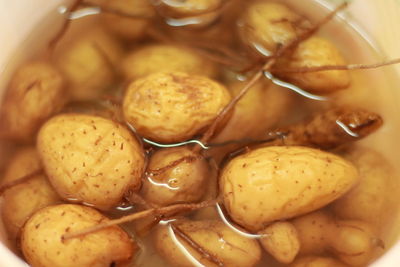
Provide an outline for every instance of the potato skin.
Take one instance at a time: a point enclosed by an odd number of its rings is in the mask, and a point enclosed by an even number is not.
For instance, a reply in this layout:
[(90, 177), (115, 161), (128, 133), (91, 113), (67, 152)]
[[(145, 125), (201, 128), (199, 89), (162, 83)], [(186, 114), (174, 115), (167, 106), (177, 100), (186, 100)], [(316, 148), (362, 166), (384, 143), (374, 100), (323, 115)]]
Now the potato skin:
[(151, 44), (153, 45), (148, 45), (135, 50), (128, 54), (122, 62), (121, 70), (127, 80), (134, 80), (160, 71), (169, 72), (182, 72), (215, 78), (218, 74), (218, 69), (214, 63), (204, 58), (187, 48), (164, 44)]
[(38, 136), (37, 147), (49, 180), (61, 197), (79, 202), (89, 203), (100, 209), (109, 209), (120, 202), (124, 193), (129, 189), (136, 190), (140, 187), (142, 174), (144, 166), (144, 155), (142, 149), (136, 140), (124, 126), (107, 119), (95, 116), (76, 114), (64, 114), (55, 117), (48, 121), (41, 129)]
[[(187, 147), (178, 147), (158, 150), (150, 157), (146, 177), (143, 182), (141, 193), (146, 200), (154, 204), (162, 206), (179, 203), (185, 203), (199, 201), (204, 194), (206, 189), (206, 182), (208, 177), (208, 165), (204, 158), (192, 151)], [(151, 174), (152, 170), (156, 171), (167, 166), (175, 161), (186, 157), (188, 159), (169, 169), (158, 174), (157, 173)]]
[(183, 141), (202, 131), (206, 126), (210, 125), (217, 115), (230, 102), (230, 95), (227, 89), (222, 85), (212, 80), (205, 77), (185, 74), (178, 72), (160, 72), (145, 77), (132, 82), (128, 87), (123, 103), (123, 111), (125, 119), (134, 126), (140, 135), (153, 140), (166, 143)]
[(49, 117), (53, 114), (61, 110), (66, 101), (65, 84), (65, 79), (57, 69), (51, 63), (44, 61), (33, 61), (23, 65), (17, 70), (13, 76), (1, 107), (0, 114), (0, 121), (2, 132), (1, 134), (8, 139), (26, 143), (34, 140), (35, 135), (41, 124)]
[(309, 257), (304, 257), (296, 260), (295, 262), (290, 265), (290, 267), (345, 267), (348, 266), (339, 261), (333, 258), (327, 257), (311, 256), (307, 256)]
[(28, 263), (35, 267), (66, 267), (75, 266), (86, 267), (99, 266), (109, 267), (112, 262), (122, 262), (127, 261), (132, 258), (137, 247), (126, 233), (119, 226), (114, 226), (77, 238), (63, 241), (62, 236), (67, 233), (72, 232), (92, 226), (102, 222), (110, 220), (94, 209), (88, 207), (71, 204), (63, 204), (61, 205), (51, 206), (40, 210), (29, 219), (23, 229), (21, 241), (21, 245), (22, 251)]
[[(33, 213), (42, 208), (54, 204), (59, 203), (61, 200), (57, 194), (47, 181), (47, 177), (43, 174), (37, 174), (28, 180), (5, 191), (3, 195), (4, 201), (1, 207), (2, 218), (10, 239), (13, 241), (18, 237), (20, 229), (21, 229), (25, 222)], [(34, 172), (42, 168), (40, 162), (39, 157), (34, 147), (28, 147), (20, 150), (12, 159), (0, 184), (4, 184), (18, 179), (24, 176)]]
[(278, 147), (272, 147), (259, 148), (232, 159), (222, 171), (220, 183), (220, 189), (223, 194), (224, 204), (232, 219), (237, 223), (249, 230), (258, 231), (270, 222), (293, 217), (315, 210), (328, 204), (346, 193), (358, 180), (358, 173), (356, 168), (349, 162), (333, 154), (310, 148), (293, 146), (289, 147), (282, 146)]
[[(290, 68), (313, 67), (329, 65), (346, 65), (346, 62), (340, 52), (333, 43), (323, 38), (317, 37), (312, 37), (302, 42), (301, 42), (292, 54), (277, 64), (277, 68)], [(350, 85), (350, 77), (348, 71), (319, 71), (321, 72), (297, 73), (275, 73), (280, 77), (299, 86), (303, 89), (314, 93), (323, 94), (331, 93), (346, 88)]]
[(56, 59), (57, 65), (69, 82), (68, 91), (73, 100), (82, 101), (91, 100), (100, 96), (107, 87), (111, 85), (115, 78), (115, 74), (114, 67), (123, 53), (121, 48), (114, 38), (107, 33), (102, 29), (96, 28), (77, 37), (67, 46), (59, 52)]
[[(223, 262), (225, 267), (250, 267), (256, 265), (261, 257), (261, 249), (257, 241), (240, 235), (233, 231), (221, 221), (212, 221), (187, 221), (177, 224), (180, 230), (188, 236), (209, 253)], [(188, 267), (194, 266), (185, 255), (181, 252), (179, 247), (173, 241), (168, 230), (168, 226), (162, 226), (156, 230), (154, 242), (157, 250), (172, 266), (181, 267)], [(207, 266), (217, 266), (217, 265), (203, 258), (193, 249), (188, 245), (184, 245), (186, 248), (198, 261)], [(183, 244), (185, 244), (183, 240), (176, 235), (178, 240)]]

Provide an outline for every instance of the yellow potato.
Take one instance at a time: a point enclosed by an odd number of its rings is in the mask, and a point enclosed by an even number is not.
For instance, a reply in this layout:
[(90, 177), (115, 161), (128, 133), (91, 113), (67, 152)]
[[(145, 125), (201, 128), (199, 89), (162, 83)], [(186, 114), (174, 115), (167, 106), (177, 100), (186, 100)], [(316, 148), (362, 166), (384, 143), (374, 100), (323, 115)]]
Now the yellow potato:
[(304, 19), (286, 6), (282, 4), (268, 1), (256, 1), (247, 8), (242, 17), (239, 26), (240, 33), (243, 41), (262, 54), (268, 56), (276, 52), (277, 48), (288, 43), (296, 38), (302, 30), (302, 25), (307, 23)]
[[(224, 267), (248, 267), (256, 265), (261, 257), (261, 248), (256, 240), (240, 235), (232, 230), (221, 221), (186, 221), (176, 224), (179, 230), (189, 237), (202, 248), (215, 258), (222, 262)], [(168, 225), (159, 227), (156, 232), (154, 242), (158, 252), (164, 258), (173, 266), (180, 267), (193, 266), (192, 262), (184, 253), (177, 243), (177, 241), (200, 263), (211, 267), (217, 265), (203, 257), (187, 243), (177, 234), (175, 234), (176, 242), (173, 237), (173, 232)]]
[(41, 129), (38, 136), (37, 145), (39, 153), (50, 181), (60, 196), (67, 200), (88, 203), (100, 209), (108, 209), (120, 203), (125, 192), (129, 189), (138, 190), (141, 184), (141, 177), (144, 166), (144, 154), (138, 142), (125, 127), (110, 120), (94, 116), (78, 114), (64, 114), (55, 117), (48, 121)]
[[(292, 54), (277, 64), (277, 68), (283, 69), (290, 68), (315, 67), (329, 65), (347, 65), (339, 50), (328, 40), (318, 37), (312, 37), (302, 42), (301, 42)], [(348, 71), (319, 71), (321, 72), (298, 73), (275, 73), (280, 77), (310, 92), (321, 94), (331, 93), (341, 89), (347, 88), (350, 84), (350, 77)]]
[(129, 85), (123, 102), (123, 111), (125, 120), (133, 125), (140, 135), (158, 142), (180, 142), (199, 134), (206, 127), (211, 124), (218, 114), (230, 101), (230, 95), (227, 89), (222, 85), (212, 80), (205, 77), (185, 74), (178, 72), (163, 72), (153, 74), (137, 80)]
[(220, 182), (220, 189), (222, 193), (225, 206), (229, 214), (234, 221), (249, 230), (258, 231), (273, 221), (290, 218), (321, 208), (343, 195), (358, 182), (358, 173), (356, 168), (349, 162), (333, 154), (310, 148), (293, 146), (289, 147), (283, 146), (273, 147), (259, 148), (237, 157), (231, 160), (222, 171)]
[(1, 135), (9, 139), (22, 142), (28, 142), (34, 140), (37, 130), (44, 121), (53, 114), (61, 110), (66, 101), (65, 85), (65, 81), (61, 74), (53, 65), (48, 62), (42, 61), (34, 61), (22, 65), (15, 73), (12, 78), (0, 109), (0, 121), (2, 131)]
[(290, 265), (290, 267), (344, 267), (348, 266), (339, 261), (333, 258), (328, 257), (308, 256), (309, 257), (304, 257), (296, 260), (295, 262)]
[(69, 83), (69, 92), (73, 99), (82, 101), (87, 100), (91, 100), (100, 96), (108, 86), (114, 82), (115, 74), (115, 66), (122, 54), (122, 50), (118, 43), (102, 29), (96, 28), (79, 36), (75, 39), (67, 46), (58, 53), (57, 58), (57, 65), (67, 78)]
[(370, 149), (362, 148), (357, 148), (351, 151), (346, 157), (356, 165), (359, 171), (361, 180), (358, 185), (341, 198), (332, 203), (332, 207), (336, 215), (344, 219), (351, 219), (360, 220), (371, 223), (377, 226), (381, 225), (389, 215), (387, 207), (390, 195), (388, 193), (390, 190), (390, 181), (392, 174), (392, 170), (387, 161), (382, 156), (382, 155)]
[[(206, 183), (208, 176), (208, 165), (204, 158), (193, 152), (187, 147), (172, 148), (162, 149), (156, 152), (151, 157), (147, 169), (147, 177), (144, 179), (141, 193), (146, 200), (156, 205), (165, 206), (170, 204), (194, 202), (200, 200), (204, 194), (206, 189)], [(185, 159), (176, 165), (170, 165), (181, 159)], [(159, 172), (164, 168), (168, 168), (163, 171)]]
[(300, 242), (300, 253), (304, 255), (313, 254), (321, 254), (330, 252), (343, 262), (351, 266), (365, 266), (376, 256), (378, 246), (383, 246), (381, 241), (377, 238), (375, 234), (367, 223), (361, 221), (335, 220), (332, 216), (327, 213), (322, 211), (317, 211), (295, 219), (292, 222), (297, 231)]
[[(3, 205), (1, 207), (2, 218), (9, 235), (9, 239), (15, 241), (19, 234), (19, 232), (25, 222), (33, 213), (42, 208), (60, 202), (60, 198), (59, 197), (47, 181), (47, 177), (43, 174), (37, 174), (20, 184), (16, 185), (5, 191), (3, 195), (4, 201)], [(17, 152), (17, 153), (10, 162), (5, 175), (2, 181), (2, 184), (8, 183), (30, 174), (40, 169), (41, 166), (38, 154), (34, 148), (25, 148)]]
[(176, 72), (174, 71), (185, 72), (189, 74), (195, 74), (215, 78), (218, 74), (218, 70), (216, 65), (195, 52), (187, 48), (172, 45), (162, 44), (151, 44), (153, 45), (148, 45), (133, 51), (133, 52), (126, 56), (124, 60), (122, 61), (121, 70), (126, 79), (133, 80), (161, 71)]
[[(104, 12), (101, 16), (101, 21), (105, 28), (119, 37), (130, 41), (142, 38), (144, 37), (146, 29), (148, 28), (152, 18), (155, 16), (155, 11), (148, 0), (108, 0), (102, 5), (106, 10), (115, 11), (114, 13), (110, 12)], [(121, 11), (121, 15), (117, 13)], [(127, 16), (131, 14), (131, 17)]]
[(121, 262), (126, 262), (133, 257), (137, 247), (127, 234), (119, 226), (114, 226), (77, 238), (63, 241), (62, 236), (67, 233), (70, 233), (110, 220), (92, 208), (71, 204), (64, 204), (49, 207), (42, 209), (33, 215), (27, 222), (23, 229), (21, 243), (22, 251), (28, 263), (34, 267), (68, 267), (72, 266), (87, 267), (108, 267)]
[(295, 227), (291, 223), (287, 222), (275, 222), (258, 233), (266, 236), (260, 239), (261, 244), (266, 251), (270, 254), (278, 261), (282, 263), (287, 264), (291, 263), (294, 259), (299, 251), (300, 247), (300, 242)]

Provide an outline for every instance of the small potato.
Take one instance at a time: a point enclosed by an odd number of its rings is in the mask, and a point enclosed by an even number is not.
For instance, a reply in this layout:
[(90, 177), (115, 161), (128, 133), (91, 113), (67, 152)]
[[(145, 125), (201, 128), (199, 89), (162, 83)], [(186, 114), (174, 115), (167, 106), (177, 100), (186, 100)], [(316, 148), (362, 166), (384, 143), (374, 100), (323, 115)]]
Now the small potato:
[[(9, 235), (9, 239), (15, 241), (19, 234), (19, 232), (25, 222), (33, 213), (42, 208), (54, 204), (59, 203), (60, 199), (54, 190), (47, 181), (47, 177), (43, 174), (37, 174), (21, 184), (16, 185), (5, 191), (3, 195), (4, 201), (1, 207), (2, 218)], [(25, 148), (19, 151), (18, 151), (11, 161), (6, 171), (6, 174), (2, 181), (2, 184), (14, 181), (24, 176), (32, 173), (40, 169), (41, 167), (39, 156), (34, 148)]]
[(270, 146), (272, 147), (259, 148), (237, 157), (231, 160), (222, 171), (220, 182), (220, 189), (222, 193), (225, 206), (229, 214), (234, 221), (249, 230), (258, 231), (262, 229), (270, 222), (294, 217), (321, 208), (343, 195), (358, 182), (358, 173), (356, 168), (349, 162), (333, 154), (310, 148), (302, 147)]
[(365, 266), (375, 257), (377, 247), (381, 245), (380, 241), (372, 230), (369, 224), (361, 221), (336, 220), (330, 215), (323, 211), (318, 211), (296, 218), (292, 222), (297, 231), (300, 242), (300, 253), (304, 255), (313, 254), (321, 254), (330, 252), (345, 263), (351, 266)]
[(339, 261), (333, 258), (327, 257), (307, 256), (309, 257), (304, 257), (296, 260), (295, 262), (290, 265), (290, 267), (344, 267), (348, 266)]
[[(180, 223), (176, 223), (177, 228), (215, 258), (222, 262), (224, 267), (247, 267), (254, 266), (261, 259), (261, 249), (257, 241), (240, 235), (232, 230), (221, 221), (185, 221)], [(181, 267), (191, 267), (193, 264), (179, 244), (181, 244), (197, 261), (206, 266), (219, 266), (201, 255), (177, 234), (172, 231), (171, 227), (167, 225), (159, 227), (156, 232), (154, 242), (157, 250), (163, 258), (165, 258), (172, 266)]]
[(115, 72), (114, 67), (118, 61), (122, 54), (122, 50), (118, 43), (102, 29), (97, 28), (74, 39), (71, 43), (59, 52), (57, 56), (57, 65), (65, 75), (69, 82), (69, 92), (74, 100), (83, 101), (99, 97), (107, 87), (111, 85), (115, 77)]
[(63, 241), (62, 236), (65, 234), (87, 228), (109, 220), (108, 218), (91, 208), (83, 206), (71, 204), (64, 204), (49, 207), (42, 209), (36, 213), (28, 220), (23, 229), (21, 241), (21, 245), (22, 251), (28, 263), (34, 267), (68, 267), (72, 266), (87, 267), (104, 267), (115, 266), (115, 264), (126, 262), (133, 257), (137, 247), (127, 234), (119, 226), (113, 226), (81, 237)]
[[(152, 19), (155, 15), (155, 11), (148, 0), (108, 0), (102, 5), (105, 9), (114, 11), (114, 13), (110, 12), (106, 12), (101, 15), (101, 21), (105, 28), (117, 36), (129, 41), (136, 40), (144, 37), (146, 29), (147, 29)], [(116, 13), (121, 12), (121, 15)], [(130, 17), (126, 15), (133, 15)]]
[(275, 52), (279, 47), (288, 43), (295, 39), (302, 30), (302, 26), (308, 22), (283, 4), (266, 1), (256, 1), (250, 5), (244, 13), (239, 23), (239, 28), (243, 41), (262, 54), (266, 56), (269, 56)]
[(53, 65), (48, 62), (42, 61), (34, 61), (22, 65), (15, 73), (12, 78), (7, 92), (0, 110), (0, 122), (2, 131), (1, 135), (9, 139), (21, 142), (30, 142), (34, 140), (37, 131), (42, 123), (53, 114), (61, 110), (66, 101), (65, 85), (65, 81), (61, 74)]
[(123, 103), (123, 111), (125, 119), (134, 126), (140, 135), (161, 142), (167, 143), (184, 141), (193, 136), (200, 133), (206, 127), (211, 124), (218, 114), (229, 102), (231, 97), (227, 89), (222, 85), (208, 78), (177, 72), (160, 72), (145, 77), (132, 82), (128, 87)]
[(264, 249), (274, 257), (278, 261), (282, 263), (287, 264), (291, 263), (294, 259), (299, 251), (300, 247), (300, 242), (295, 227), (291, 223), (287, 222), (275, 222), (258, 233), (266, 236), (260, 239), (260, 241)]
[[(147, 169), (147, 177), (144, 179), (141, 193), (146, 200), (152, 203), (160, 206), (164, 206), (172, 204), (194, 202), (200, 200), (204, 194), (206, 189), (206, 183), (208, 176), (208, 165), (204, 158), (193, 152), (188, 147), (172, 148), (162, 149), (156, 152), (151, 157)], [(181, 159), (184, 160), (176, 165), (173, 163)], [(164, 172), (162, 168), (167, 168)]]
[[(328, 40), (318, 37), (312, 37), (300, 43), (293, 53), (282, 61), (277, 64), (277, 68), (291, 68), (314, 67), (329, 65), (347, 65), (339, 50)], [(348, 71), (318, 71), (320, 72), (298, 73), (281, 73), (277, 72), (276, 75), (310, 92), (321, 94), (331, 93), (341, 89), (347, 88), (350, 84), (350, 77)]]
[(121, 125), (110, 120), (95, 116), (74, 114), (64, 114), (55, 117), (48, 121), (41, 129), (38, 135), (37, 147), (45, 169), (51, 183), (62, 198), (79, 202), (89, 203), (97, 208), (106, 210), (118, 204), (128, 189), (138, 190), (141, 184), (141, 177), (144, 167), (144, 154), (142, 148), (128, 130)]
[(212, 62), (202, 57), (195, 52), (187, 48), (163, 44), (155, 44), (151, 45), (148, 45), (133, 51), (133, 52), (126, 56), (121, 65), (121, 70), (127, 80), (134, 80), (160, 71), (175, 72), (185, 72), (189, 74), (195, 74), (215, 78), (218, 74), (217, 66)]
[(355, 187), (345, 195), (332, 203), (332, 207), (335, 214), (341, 218), (346, 219), (363, 220), (361, 221), (369, 222), (376, 226), (382, 225), (386, 218), (392, 216), (387, 209), (390, 189), (390, 178), (392, 175), (392, 169), (382, 155), (370, 149), (364, 148), (357, 148), (351, 152), (346, 157), (356, 165), (359, 171), (361, 180), (357, 186)]

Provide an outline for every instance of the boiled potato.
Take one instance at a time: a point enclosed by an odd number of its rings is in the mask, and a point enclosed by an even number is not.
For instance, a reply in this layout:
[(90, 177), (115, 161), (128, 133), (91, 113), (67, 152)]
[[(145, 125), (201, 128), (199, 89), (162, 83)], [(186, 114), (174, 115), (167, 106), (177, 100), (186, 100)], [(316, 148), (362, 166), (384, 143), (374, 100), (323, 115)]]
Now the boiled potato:
[(115, 40), (103, 30), (98, 27), (77, 37), (67, 46), (58, 53), (57, 58), (57, 64), (60, 69), (65, 75), (69, 83), (69, 92), (74, 100), (83, 101), (99, 97), (104, 91), (108, 87), (112, 84), (115, 78), (115, 72), (114, 67), (123, 53), (121, 48)]
[[(220, 189), (222, 193), (225, 206), (229, 214), (234, 221), (249, 230), (259, 231), (272, 221), (290, 218), (315, 210), (328, 204), (343, 195), (358, 182), (358, 173), (356, 168), (349, 162), (333, 154), (305, 147), (272, 146), (256, 149), (232, 159), (223, 170), (220, 179)], [(264, 198), (267, 194), (268, 199)]]
[(118, 204), (128, 189), (138, 190), (141, 184), (141, 177), (144, 166), (144, 153), (138, 142), (124, 126), (110, 120), (95, 116), (78, 114), (64, 114), (51, 118), (41, 129), (38, 135), (37, 145), (39, 153), (50, 181), (60, 196), (67, 200), (88, 203), (100, 209), (108, 209)]
[(227, 89), (222, 85), (212, 80), (205, 77), (185, 74), (178, 72), (160, 72), (145, 77), (132, 82), (128, 87), (123, 103), (123, 111), (125, 119), (134, 126), (140, 135), (157, 141), (166, 143), (183, 141), (199, 133), (206, 127), (211, 124), (218, 114), (230, 101), (230, 95)]
[[(208, 176), (208, 165), (204, 158), (192, 151), (187, 147), (172, 148), (162, 149), (154, 153), (150, 158), (147, 169), (147, 177), (143, 180), (142, 193), (143, 197), (148, 201), (154, 204), (162, 206), (179, 203), (185, 203), (199, 201), (204, 194), (206, 189), (206, 184)], [(182, 159), (185, 159), (176, 165), (173, 163)], [(159, 171), (164, 169), (164, 171)]]
[[(300, 43), (293, 53), (279, 62), (276, 67), (281, 69), (290, 68), (315, 67), (329, 65), (347, 65), (342, 55), (332, 42), (319, 37), (312, 37)], [(347, 88), (350, 84), (350, 77), (348, 71), (335, 71), (324, 71), (304, 73), (281, 73), (277, 72), (276, 75), (310, 92), (321, 94), (331, 93), (341, 89)]]
[(200, 56), (188, 48), (164, 44), (151, 44), (153, 45), (148, 45), (135, 50), (131, 53), (122, 61), (121, 70), (127, 80), (133, 80), (161, 71), (176, 72), (174, 71), (185, 72), (189, 74), (195, 74), (210, 77), (212, 78), (217, 76), (218, 72), (217, 66), (212, 62)]
[[(104, 27), (117, 36), (130, 41), (139, 39), (144, 37), (146, 29), (148, 28), (152, 18), (155, 16), (155, 11), (148, 0), (110, 0), (112, 1), (107, 1), (102, 5), (105, 10), (115, 11), (113, 12), (104, 12), (101, 16), (101, 20)], [(117, 13), (121, 11), (121, 15)]]
[(295, 227), (291, 223), (287, 222), (276, 222), (267, 227), (258, 233), (265, 236), (259, 239), (264, 249), (270, 254), (278, 261), (282, 263), (288, 264), (292, 262), (296, 256), (299, 251), (300, 247), (300, 242)]
[(60, 110), (66, 102), (65, 81), (62, 75), (51, 63), (44, 61), (33, 61), (22, 65), (15, 73), (12, 78), (0, 109), (1, 127), (2, 131), (1, 135), (9, 139), (21, 142), (29, 142), (34, 140), (37, 131), (41, 124), (49, 117)]
[(67, 240), (63, 240), (63, 234), (70, 233), (96, 225), (100, 222), (107, 222), (109, 219), (93, 209), (88, 207), (71, 204), (63, 204), (44, 208), (37, 212), (28, 220), (23, 229), (21, 241), (21, 245), (22, 251), (28, 263), (34, 267), (68, 267), (72, 266), (87, 267), (99, 266), (108, 267), (121, 262), (126, 262), (133, 257), (137, 247), (127, 234), (119, 226), (112, 226), (102, 230), (73, 239)]
[(333, 258), (328, 257), (308, 256), (309, 257), (304, 257), (296, 260), (295, 262), (290, 265), (290, 267), (344, 267), (348, 266), (339, 261)]
[(332, 207), (336, 215), (344, 219), (363, 220), (361, 221), (369, 222), (376, 226), (382, 225), (386, 218), (387, 218), (393, 214), (388, 214), (388, 201), (391, 194), (387, 194), (390, 190), (390, 181), (392, 174), (392, 169), (382, 155), (370, 149), (359, 147), (349, 152), (346, 157), (356, 165), (359, 171), (361, 180), (358, 185), (341, 198), (332, 203)]
[[(245, 237), (233, 231), (221, 221), (185, 221), (180, 223), (176, 223), (176, 227), (211, 255), (223, 263), (223, 266), (230, 267), (242, 267), (253, 266), (261, 259), (261, 249), (256, 240)], [(187, 243), (179, 235), (175, 233), (176, 241), (172, 234), (170, 226), (162, 226), (157, 229), (154, 242), (158, 252), (164, 258), (173, 266), (179, 267), (194, 266), (191, 261), (179, 246), (178, 242), (199, 262), (207, 266), (218, 266), (201, 255)]]
[(368, 223), (360, 221), (340, 220), (336, 220), (326, 212), (322, 211), (318, 211), (296, 218), (292, 222), (297, 231), (300, 242), (300, 254), (321, 254), (330, 252), (343, 262), (351, 266), (365, 266), (372, 260), (377, 252), (377, 248), (380, 242)]
[[(3, 195), (4, 201), (3, 205), (1, 207), (2, 218), (9, 235), (9, 239), (15, 241), (19, 234), (19, 232), (25, 222), (33, 213), (42, 208), (60, 202), (60, 198), (59, 197), (47, 181), (47, 177), (43, 174), (36, 174), (23, 183), (16, 185), (5, 191)], [(3, 184), (18, 180), (20, 178), (35, 172), (41, 168), (39, 157), (35, 149), (30, 147), (19, 150), (9, 164), (1, 184)]]
[(250, 5), (244, 13), (240, 21), (239, 26), (240, 33), (243, 41), (262, 54), (268, 56), (274, 53), (281, 46), (289, 43), (296, 38), (302, 30), (302, 25), (307, 24), (305, 20), (286, 6), (282, 4), (268, 1), (256, 1)]

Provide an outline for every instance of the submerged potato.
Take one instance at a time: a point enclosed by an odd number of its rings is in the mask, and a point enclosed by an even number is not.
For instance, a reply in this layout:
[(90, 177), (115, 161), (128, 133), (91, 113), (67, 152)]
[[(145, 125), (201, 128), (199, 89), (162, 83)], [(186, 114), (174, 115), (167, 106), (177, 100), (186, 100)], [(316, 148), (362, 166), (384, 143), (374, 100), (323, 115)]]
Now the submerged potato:
[(128, 87), (123, 103), (123, 111), (125, 119), (134, 126), (140, 135), (157, 141), (166, 143), (183, 141), (199, 133), (207, 126), (211, 124), (218, 114), (230, 101), (230, 94), (224, 86), (212, 80), (205, 77), (190, 75), (179, 72), (160, 72), (145, 77), (132, 82)]
[(175, 72), (175, 71), (188, 73), (189, 74), (195, 74), (210, 77), (216, 77), (218, 73), (218, 70), (215, 64), (199, 55), (190, 49), (173, 45), (161, 44), (151, 44), (153, 45), (148, 45), (133, 51), (133, 52), (126, 56), (121, 65), (121, 69), (126, 79), (133, 80), (161, 71)]
[(118, 43), (102, 29), (94, 29), (81, 35), (76, 38), (66, 47), (59, 52), (57, 56), (57, 64), (60, 69), (65, 75), (69, 83), (68, 91), (74, 100), (84, 101), (99, 97), (104, 91), (114, 80), (115, 76), (115, 72), (114, 68), (122, 53), (122, 51)]
[(109, 267), (122, 262), (126, 262), (132, 258), (137, 248), (135, 244), (123, 230), (117, 226), (112, 226), (102, 230), (81, 237), (63, 241), (62, 236), (67, 233), (70, 233), (110, 220), (92, 208), (83, 206), (70, 204), (62, 204), (45, 208), (37, 212), (28, 220), (23, 229), (21, 241), (21, 245), (22, 251), (28, 263), (34, 267), (67, 267), (71, 266), (88, 267)]
[[(59, 197), (47, 181), (47, 177), (43, 174), (36, 174), (26, 181), (20, 184), (16, 185), (5, 191), (3, 195), (4, 201), (1, 207), (2, 218), (9, 235), (9, 238), (15, 241), (19, 234), (19, 232), (27, 219), (36, 211), (44, 207), (60, 202), (60, 198)], [(25, 148), (17, 152), (7, 167), (6, 173), (2, 180), (1, 184), (9, 183), (39, 170), (41, 167), (39, 156), (34, 148)]]
[[(346, 65), (344, 58), (334, 44), (327, 40), (319, 37), (312, 37), (302, 42), (301, 42), (292, 54), (278, 63), (277, 67), (283, 69), (290, 68), (315, 67), (329, 65)], [(331, 93), (338, 90), (346, 88), (350, 85), (350, 77), (348, 71), (335, 71), (324, 71), (304, 73), (275, 73), (279, 76), (292, 83), (297, 85), (303, 89), (311, 92), (323, 94), (327, 93)]]
[(75, 201), (89, 203), (100, 209), (108, 209), (118, 204), (128, 189), (136, 190), (140, 187), (142, 174), (144, 166), (144, 154), (141, 147), (128, 130), (121, 125), (110, 120), (95, 116), (74, 114), (64, 114), (55, 117), (48, 121), (41, 129), (38, 136), (37, 145), (39, 153), (50, 181), (61, 197)]
[(3, 101), (0, 112), (1, 135), (9, 139), (17, 141), (28, 142), (34, 140), (37, 130), (44, 121), (53, 114), (62, 109), (66, 101), (65, 85), (65, 81), (61, 74), (53, 65), (48, 62), (42, 61), (34, 61), (21, 66), (14, 74), (9, 85), (8, 90)]
[[(101, 16), (102, 23), (109, 31), (122, 38), (128, 40), (133, 40), (143, 38), (152, 18), (155, 16), (155, 11), (148, 0), (113, 0), (109, 1), (105, 1), (102, 5), (106, 10), (110, 10), (115, 12), (104, 12)], [(121, 15), (117, 13), (121, 11)]]
[[(144, 179), (141, 193), (146, 200), (154, 204), (163, 206), (178, 203), (185, 203), (197, 201), (204, 195), (206, 188), (206, 183), (208, 178), (208, 165), (204, 158), (192, 151), (186, 147), (172, 148), (162, 149), (154, 153), (151, 157), (148, 165), (146, 178)], [(176, 164), (173, 163), (182, 159), (184, 160)], [(167, 168), (164, 172), (162, 168)]]
[(259, 52), (267, 56), (273, 54), (279, 47), (288, 43), (297, 37), (302, 30), (302, 26), (307, 22), (305, 20), (286, 6), (282, 4), (268, 1), (257, 1), (250, 5), (244, 13), (239, 24), (239, 29), (242, 36), (242, 40), (246, 43), (251, 46)]
[(355, 150), (351, 151), (347, 157), (351, 161), (357, 166), (361, 177), (359, 184), (356, 186), (345, 195), (331, 204), (336, 215), (344, 219), (350, 219), (361, 220), (372, 223), (377, 226), (385, 222), (385, 219), (392, 216), (390, 207), (388, 210), (388, 202), (391, 197), (388, 193), (390, 190), (392, 171), (391, 167), (383, 157), (378, 153), (370, 149), (362, 148), (355, 148)]
[[(221, 221), (185, 221), (180, 223), (176, 223), (176, 227), (183, 233), (189, 237), (209, 254), (223, 263), (223, 266), (230, 267), (250, 267), (257, 264), (261, 257), (261, 248), (256, 240), (240, 235), (232, 230)], [(173, 266), (180, 267), (186, 267), (193, 266), (192, 262), (182, 250), (177, 242), (179, 242), (197, 261), (206, 266), (219, 266), (208, 260), (197, 252), (177, 234), (172, 231), (171, 227), (167, 225), (159, 227), (156, 232), (154, 242), (158, 252), (164, 258)]]
[(256, 149), (232, 159), (222, 171), (220, 183), (220, 189), (223, 194), (223, 198), (226, 209), (233, 220), (249, 230), (259, 231), (267, 224), (272, 221), (290, 218), (315, 210), (328, 204), (341, 196), (358, 182), (358, 173), (355, 167), (349, 162), (333, 154), (310, 148), (293, 146), (289, 147), (284, 146), (276, 147), (275, 146)]
[(290, 265), (290, 267), (345, 267), (348, 266), (339, 261), (333, 258), (327, 257), (310, 256), (306, 257), (300, 258)]
[(300, 249), (300, 243), (296, 229), (291, 223), (287, 222), (277, 222), (268, 226), (263, 230), (258, 233), (266, 236), (260, 239), (260, 242), (265, 250), (270, 254), (278, 261), (282, 263), (288, 264), (292, 262), (296, 256)]

